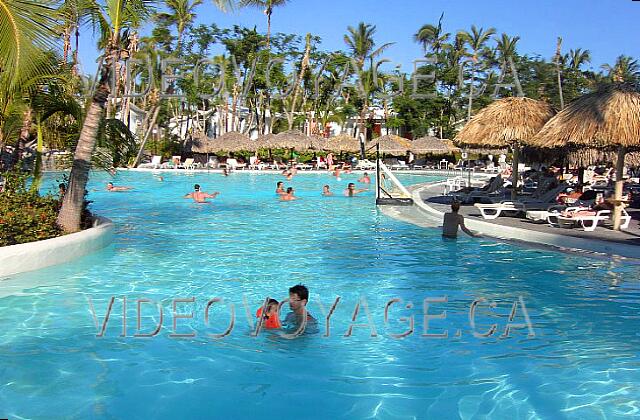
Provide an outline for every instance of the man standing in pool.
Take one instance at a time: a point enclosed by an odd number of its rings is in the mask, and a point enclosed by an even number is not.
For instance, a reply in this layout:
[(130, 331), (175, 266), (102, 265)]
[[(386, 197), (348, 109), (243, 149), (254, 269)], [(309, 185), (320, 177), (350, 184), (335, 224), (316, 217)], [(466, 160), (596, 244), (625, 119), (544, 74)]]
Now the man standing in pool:
[(184, 198), (192, 198), (194, 202), (199, 203), (207, 203), (206, 199), (211, 198), (215, 198), (218, 194), (219, 196), (219, 192), (215, 192), (212, 194), (210, 194), (200, 191), (200, 187), (201, 188), (199, 184), (195, 184), (194, 187), (194, 191), (191, 193), (185, 195)]
[(451, 205), (451, 212), (445, 213), (444, 215), (442, 236), (448, 238), (457, 238), (458, 227), (464, 232), (470, 236), (475, 237), (480, 236), (467, 228), (464, 223), (464, 217), (458, 213), (460, 206), (460, 202), (454, 201)]
[(295, 331), (303, 327), (303, 331), (306, 330), (310, 332), (317, 330), (317, 320), (307, 311), (306, 307), (309, 297), (309, 292), (306, 286), (299, 284), (289, 288), (289, 306), (292, 311), (286, 317), (283, 323), (284, 329)]

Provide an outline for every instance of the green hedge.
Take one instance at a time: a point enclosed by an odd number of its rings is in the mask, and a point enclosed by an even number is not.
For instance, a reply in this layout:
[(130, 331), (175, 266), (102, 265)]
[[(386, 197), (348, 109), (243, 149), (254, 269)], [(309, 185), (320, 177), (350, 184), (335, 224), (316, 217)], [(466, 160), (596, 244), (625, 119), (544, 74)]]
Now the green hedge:
[(40, 196), (37, 191), (27, 190), (27, 175), (11, 172), (2, 174), (5, 181), (4, 189), (0, 194), (0, 246), (11, 245), (47, 239), (59, 236), (62, 232), (56, 221), (60, 204), (59, 198), (50, 195)]

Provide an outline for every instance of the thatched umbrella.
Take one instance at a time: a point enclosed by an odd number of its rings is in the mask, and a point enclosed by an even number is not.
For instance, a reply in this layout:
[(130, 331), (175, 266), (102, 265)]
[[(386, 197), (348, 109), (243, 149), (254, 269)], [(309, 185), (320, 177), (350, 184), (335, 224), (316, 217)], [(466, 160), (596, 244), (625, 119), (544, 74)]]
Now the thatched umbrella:
[(210, 139), (211, 144), (213, 145), (213, 152), (219, 152), (223, 151), (228, 152), (251, 151), (253, 147), (253, 143), (248, 136), (237, 132), (228, 132), (215, 139)]
[(535, 137), (532, 145), (540, 147), (551, 148), (568, 146), (575, 149), (588, 148), (606, 150), (617, 150), (616, 179), (615, 196), (616, 204), (614, 214), (614, 229), (618, 230), (620, 225), (621, 207), (621, 200), (623, 184), (622, 179), (625, 155), (627, 150), (640, 148), (640, 94), (633, 86), (625, 85), (610, 85), (593, 93), (584, 95), (571, 103), (547, 123), (544, 127)]
[(405, 138), (399, 136), (393, 135), (385, 135), (375, 139), (367, 145), (367, 150), (379, 145), (380, 149), (380, 152), (384, 153), (393, 154), (405, 154), (411, 147), (411, 141)]
[(450, 140), (446, 140), (440, 139), (436, 137), (430, 136), (424, 136), (411, 141), (410, 151), (416, 154), (424, 153), (443, 154), (448, 154), (459, 150), (459, 148), (455, 147)]
[(534, 136), (555, 113), (552, 107), (547, 103), (524, 97), (510, 97), (497, 100), (483, 109), (470, 120), (457, 135), (455, 140), (459, 145), (481, 147), (509, 147), (513, 150), (512, 198), (516, 198), (517, 191), (519, 147), (531, 140)]
[(280, 133), (275, 136), (274, 142), (282, 148), (289, 149), (294, 149), (300, 151), (305, 151), (309, 150), (313, 148), (311, 138), (307, 136), (300, 131), (296, 130), (291, 130)]
[(344, 152), (351, 153), (356, 153), (360, 151), (360, 145), (358, 141), (354, 138), (344, 134), (342, 134), (337, 136), (329, 138), (325, 144), (323, 149), (327, 151), (331, 151), (340, 153)]

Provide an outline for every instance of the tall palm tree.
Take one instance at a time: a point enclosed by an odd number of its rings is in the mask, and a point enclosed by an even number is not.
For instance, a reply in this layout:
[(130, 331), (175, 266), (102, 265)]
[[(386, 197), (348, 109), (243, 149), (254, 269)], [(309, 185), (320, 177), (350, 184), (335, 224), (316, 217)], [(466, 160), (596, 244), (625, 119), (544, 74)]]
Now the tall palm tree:
[[(511, 66), (517, 54), (516, 49), (517, 42), (520, 40), (520, 36), (509, 37), (506, 33), (502, 33), (501, 37), (495, 41), (497, 42), (496, 48), (498, 52), (504, 75), (506, 72), (507, 66)], [(516, 75), (514, 81), (518, 95), (523, 96), (522, 88)], [(498, 88), (496, 87), (496, 93)]]
[(486, 46), (486, 43), (496, 32), (494, 28), (488, 28), (486, 31), (482, 28), (478, 28), (473, 24), (470, 32), (466, 31), (461, 32), (462, 37), (471, 50), (472, 68), (470, 88), (468, 104), (468, 119), (471, 119), (473, 100), (473, 90), (475, 81), (477, 65), (480, 54)]
[(289, 0), (240, 0), (238, 4), (242, 7), (254, 7), (264, 9), (264, 12), (267, 17), (267, 32), (266, 43), (267, 49), (270, 49), (271, 18), (274, 8), (285, 5)]
[(449, 33), (443, 33), (442, 22), (443, 22), (444, 12), (440, 17), (437, 25), (427, 24), (423, 25), (415, 35), (414, 33), (414, 40), (423, 45), (425, 56), (429, 48), (430, 48), (436, 56), (440, 53), (450, 35)]
[[(373, 38), (376, 31), (376, 26), (360, 22), (356, 28), (348, 26), (348, 34), (344, 35), (344, 40), (351, 51), (352, 56), (356, 62), (358, 75), (360, 79), (360, 87), (364, 89), (363, 96), (363, 106), (360, 112), (359, 124), (361, 136), (367, 137), (365, 121), (366, 114), (369, 106), (369, 95), (372, 91), (368, 87), (368, 81), (373, 79), (373, 73), (381, 63), (374, 65), (373, 60), (394, 43), (386, 43), (376, 48), (376, 44)], [(370, 66), (367, 72), (364, 67), (366, 60), (370, 60)], [(361, 154), (364, 154), (364, 146), (361, 141)]]
[(166, 0), (166, 5), (169, 9), (171, 13), (163, 13), (162, 15), (166, 16), (168, 20), (175, 24), (178, 33), (176, 49), (179, 54), (181, 52), (183, 35), (186, 29), (192, 24), (196, 17), (195, 8), (204, 2), (201, 0)]
[(572, 48), (569, 52), (568, 59), (571, 70), (579, 71), (582, 66), (591, 62), (590, 50), (582, 50), (580, 47), (574, 50)]

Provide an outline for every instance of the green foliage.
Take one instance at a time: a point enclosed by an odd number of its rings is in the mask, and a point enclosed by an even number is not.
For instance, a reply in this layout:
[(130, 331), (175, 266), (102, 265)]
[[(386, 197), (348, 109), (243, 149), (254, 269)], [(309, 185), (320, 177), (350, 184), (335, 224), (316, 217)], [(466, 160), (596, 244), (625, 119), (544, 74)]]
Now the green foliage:
[(56, 221), (61, 200), (50, 195), (40, 196), (37, 191), (32, 191), (26, 187), (27, 181), (27, 175), (17, 172), (9, 172), (3, 174), (5, 181), (4, 189), (0, 194), (0, 246), (5, 246), (47, 239), (59, 236), (62, 232)]

